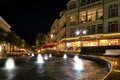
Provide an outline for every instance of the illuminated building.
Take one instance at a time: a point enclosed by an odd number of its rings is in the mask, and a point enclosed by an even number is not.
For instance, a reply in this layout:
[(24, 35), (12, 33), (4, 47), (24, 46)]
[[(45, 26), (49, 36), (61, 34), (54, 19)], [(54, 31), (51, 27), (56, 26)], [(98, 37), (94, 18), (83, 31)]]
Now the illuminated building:
[[(11, 32), (10, 28), (12, 27), (0, 16), (0, 29), (1, 29), (6, 32)], [(2, 43), (0, 43), (0, 54), (1, 56), (4, 52), (4, 50), (10, 50), (10, 47), (9, 42), (7, 45), (6, 42)]]
[(83, 30), (87, 30), (87, 34), (82, 36), (84, 37), (82, 39), (83, 41), (82, 46), (105, 46), (120, 45), (120, 12), (120, 0), (71, 0), (67, 3), (66, 20), (66, 38), (62, 39), (61, 42), (67, 41), (66, 45), (67, 44), (69, 43), (69, 47), (74, 51), (75, 50), (79, 47), (80, 47), (80, 42), (82, 41), (79, 41), (79, 36), (76, 36), (75, 32), (79, 29)]
[[(120, 45), (120, 10), (120, 0), (71, 0), (66, 4), (67, 6), (67, 10), (63, 13), (65, 14), (61, 16), (59, 20), (59, 46), (61, 46), (61, 47), (60, 51), (69, 49), (71, 51), (77, 51), (80, 46), (81, 42), (83, 47), (88, 46), (113, 46)], [(80, 41), (80, 36), (78, 36), (74, 33), (78, 30), (87, 30), (87, 34), (83, 35), (81, 40)]]

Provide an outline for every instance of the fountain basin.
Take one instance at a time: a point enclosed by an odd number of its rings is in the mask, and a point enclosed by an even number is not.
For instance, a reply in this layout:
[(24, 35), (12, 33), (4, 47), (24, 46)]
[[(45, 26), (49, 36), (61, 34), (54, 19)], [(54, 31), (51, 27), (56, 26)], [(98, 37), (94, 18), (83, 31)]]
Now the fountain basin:
[[(6, 75), (8, 75), (7, 71), (6, 71), (1, 68), (0, 71), (0, 79), (3, 80), (9, 80), (7, 79), (12, 80), (89, 80), (87, 79), (92, 80), (102, 80), (105, 75), (109, 72), (108, 67), (107, 68), (106, 64), (102, 65), (92, 60), (89, 60), (89, 56), (88, 58), (84, 56), (80, 58), (81, 61), (79, 62), (83, 68), (79, 70), (78, 70), (74, 68), (75, 66), (75, 62), (73, 57), (68, 57), (67, 59), (63, 59), (63, 57), (58, 57), (52, 56), (54, 57), (50, 58), (43, 63), (36, 63), (37, 57), (32, 57), (31, 59), (27, 58), (23, 60), (22, 59), (18, 61), (18, 59), (15, 59), (16, 64), (18, 68), (14, 70), (11, 72), (12, 76), (12, 78), (7, 78), (10, 77)], [(21, 63), (18, 62), (22, 61), (21, 62)]]

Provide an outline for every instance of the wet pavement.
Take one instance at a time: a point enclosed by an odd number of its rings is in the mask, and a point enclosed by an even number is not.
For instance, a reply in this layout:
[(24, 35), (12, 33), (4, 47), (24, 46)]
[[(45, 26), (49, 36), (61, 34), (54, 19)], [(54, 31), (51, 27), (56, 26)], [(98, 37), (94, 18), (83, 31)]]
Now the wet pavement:
[(112, 70), (105, 80), (120, 80), (120, 56), (118, 57), (104, 56), (100, 56), (100, 57), (109, 61), (111, 62), (109, 63), (111, 63), (113, 68), (112, 69)]

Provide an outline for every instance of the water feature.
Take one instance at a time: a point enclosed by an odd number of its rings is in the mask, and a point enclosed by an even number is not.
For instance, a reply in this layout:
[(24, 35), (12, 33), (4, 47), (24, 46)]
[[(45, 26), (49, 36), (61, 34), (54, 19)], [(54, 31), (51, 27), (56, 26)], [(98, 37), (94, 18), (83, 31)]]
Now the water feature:
[(33, 54), (32, 52), (31, 57), (34, 57), (34, 53)]
[(79, 56), (77, 55), (74, 56), (74, 60), (76, 63), (79, 59)]
[(43, 58), (41, 54), (38, 54), (37, 59), (37, 63), (44, 63), (44, 62)]
[[(12, 79), (15, 75), (15, 71), (16, 67), (14, 59), (10, 57), (11, 58), (8, 58), (6, 59), (4, 67), (2, 68), (3, 70), (3, 72), (7, 73), (3, 76), (6, 76), (6, 79), (2, 79), (5, 80), (12, 80)], [(2, 80), (1, 77), (0, 80)]]
[(67, 54), (64, 54), (63, 57), (65, 59), (67, 59)]
[(15, 68), (15, 63), (13, 58), (8, 58), (5, 63), (5, 69), (6, 69), (10, 70)]
[(49, 54), (49, 58), (52, 58), (52, 54)]
[(82, 60), (78, 57), (80, 56), (75, 55), (74, 58), (74, 69), (76, 70), (80, 70), (80, 71), (84, 69)]
[[(15, 59), (15, 61), (17, 65), (14, 64), (14, 67), (10, 68), (13, 70), (9, 72), (9, 70), (2, 70), (4, 69), (0, 68), (0, 80), (101, 80), (106, 74), (108, 72), (106, 67), (102, 65), (100, 65), (93, 61), (79, 58), (79, 56), (69, 57), (66, 55), (65, 55), (62, 57), (57, 57), (53, 56), (48, 60), (44, 60), (42, 55), (40, 54), (38, 54), (38, 56), (31, 57), (29, 58), (33, 60), (29, 60), (29, 62), (27, 57), (25, 62), (21, 61), (22, 59), (18, 61), (17, 60), (19, 59)], [(5, 67), (8, 68), (8, 64), (9, 63), (5, 62), (7, 63)], [(15, 66), (19, 67), (15, 69), (14, 68)], [(12, 61), (11, 59), (10, 63), (11, 61)], [(65, 56), (67, 57), (64, 57)], [(66, 59), (63, 59), (64, 58)], [(14, 60), (13, 61), (14, 63)]]
[(46, 54), (44, 54), (44, 60), (48, 60), (48, 55)]

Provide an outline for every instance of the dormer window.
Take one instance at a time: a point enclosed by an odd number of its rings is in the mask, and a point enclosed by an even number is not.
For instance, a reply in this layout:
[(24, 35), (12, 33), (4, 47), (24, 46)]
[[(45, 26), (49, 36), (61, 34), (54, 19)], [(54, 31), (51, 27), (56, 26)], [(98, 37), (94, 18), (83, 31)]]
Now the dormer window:
[(77, 3), (74, 1), (72, 1), (68, 6), (68, 10), (74, 9), (77, 8)]

